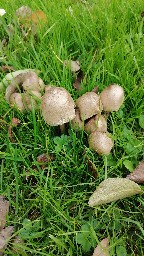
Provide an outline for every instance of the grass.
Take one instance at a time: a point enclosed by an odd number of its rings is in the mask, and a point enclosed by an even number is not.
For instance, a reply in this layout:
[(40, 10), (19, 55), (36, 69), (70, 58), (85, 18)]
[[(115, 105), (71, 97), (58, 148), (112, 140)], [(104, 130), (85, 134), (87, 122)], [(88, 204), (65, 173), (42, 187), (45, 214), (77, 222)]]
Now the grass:
[[(60, 136), (57, 127), (48, 127), (43, 120), (39, 112), (21, 113), (13, 109), (6, 103), (3, 92), (1, 94), (1, 106), (0, 115), (4, 117), (6, 124), (1, 126), (1, 147), (0, 157), (2, 162), (0, 176), (0, 194), (4, 194), (10, 202), (10, 211), (7, 221), (7, 225), (14, 225), (16, 233), (24, 240), (17, 253), (12, 251), (12, 239), (6, 251), (7, 255), (65, 255), (69, 256), (80, 255), (88, 256), (92, 254), (97, 243), (106, 237), (110, 237), (110, 255), (126, 256), (140, 256), (144, 255), (143, 235), (144, 203), (142, 196), (138, 195), (92, 209), (88, 205), (88, 198), (98, 185), (105, 177), (105, 159), (97, 155), (88, 148), (87, 136), (83, 131), (76, 134), (70, 126), (65, 136)], [(144, 18), (141, 17), (141, 13), (144, 9), (144, 0), (135, 1), (131, 0), (118, 0), (76, 1), (72, 0), (54, 1), (41, 0), (33, 1), (7, 1), (1, 0), (1, 5), (6, 11), (6, 17), (8, 24), (13, 19), (15, 10), (26, 3), (34, 10), (41, 9), (47, 14), (49, 25), (38, 32), (37, 43), (32, 36), (27, 41), (23, 40), (17, 30), (4, 51), (6, 58), (2, 60), (4, 64), (10, 64), (16, 69), (35, 68), (41, 71), (40, 75), (46, 84), (61, 86), (69, 90), (74, 99), (98, 85), (100, 93), (107, 85), (114, 82), (123, 86), (125, 93), (125, 101), (119, 112), (111, 114), (108, 120), (108, 129), (113, 135), (115, 143), (114, 149), (107, 159), (108, 169), (108, 177), (125, 177), (129, 172), (129, 167), (128, 163), (134, 167), (143, 160), (144, 140), (143, 131), (140, 121), (144, 112), (144, 26)], [(85, 75), (85, 79), (83, 83), (81, 92), (75, 91), (72, 84), (73, 79), (70, 71), (64, 68), (58, 58), (62, 60), (67, 59), (80, 60), (82, 69)], [(15, 143), (10, 142), (8, 135), (8, 127), (13, 116), (21, 119), (21, 124), (14, 129)], [(49, 162), (43, 171), (36, 157), (43, 153), (54, 155), (54, 160)], [(95, 180), (89, 168), (84, 151), (85, 147), (87, 155), (97, 168), (99, 178)], [(1, 32), (1, 38), (4, 34), (5, 21), (2, 17)], [(73, 10), (72, 16), (69, 10), (70, 5)], [(1, 72), (0, 77), (5, 75)]]

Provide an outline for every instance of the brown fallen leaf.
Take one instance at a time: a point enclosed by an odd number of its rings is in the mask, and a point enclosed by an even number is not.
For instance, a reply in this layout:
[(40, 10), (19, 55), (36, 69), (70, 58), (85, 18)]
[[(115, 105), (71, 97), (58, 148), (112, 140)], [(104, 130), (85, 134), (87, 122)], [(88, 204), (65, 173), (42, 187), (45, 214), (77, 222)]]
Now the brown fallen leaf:
[(5, 249), (6, 249), (9, 239), (11, 236), (14, 229), (14, 227), (12, 226), (8, 226), (10, 227), (7, 227), (0, 232), (0, 256), (3, 255)]
[(144, 162), (139, 162), (139, 165), (135, 168), (131, 174), (127, 175), (127, 176), (126, 178), (131, 180), (137, 183), (144, 184)]
[(10, 141), (14, 143), (15, 142), (17, 141), (13, 138), (13, 127), (17, 127), (19, 123), (20, 125), (21, 121), (18, 119), (14, 117), (13, 116), (11, 123), (11, 124), (8, 128), (8, 134)]
[(97, 86), (93, 88), (92, 91), (93, 92), (97, 93), (99, 88), (98, 86)]
[(20, 122), (22, 121), (17, 118), (13, 117), (12, 120), (12, 125), (13, 127), (17, 127), (18, 125), (18, 124), (22, 123)]
[(6, 200), (5, 200), (4, 196), (0, 196), (0, 231), (5, 227), (6, 221), (6, 216), (9, 211), (9, 202)]
[(5, 73), (12, 71), (16, 71), (15, 70), (12, 66), (5, 65), (0, 67), (0, 71), (4, 72)]
[(93, 255), (91, 256), (110, 256), (109, 251), (109, 238), (106, 238), (102, 240), (97, 246), (94, 251)]
[(139, 193), (142, 193), (142, 190), (140, 186), (134, 182), (128, 179), (124, 178), (108, 178), (101, 182), (97, 188), (91, 196), (90, 195), (89, 201), (88, 203), (90, 207), (94, 207), (100, 205), (112, 202), (121, 199), (135, 195)]
[(48, 158), (46, 154), (44, 153), (40, 155), (37, 157), (37, 162), (42, 163), (47, 163), (48, 162)]
[(81, 85), (84, 78), (84, 74), (82, 70), (80, 69), (77, 74), (75, 82), (73, 84), (74, 88), (79, 91), (81, 90)]

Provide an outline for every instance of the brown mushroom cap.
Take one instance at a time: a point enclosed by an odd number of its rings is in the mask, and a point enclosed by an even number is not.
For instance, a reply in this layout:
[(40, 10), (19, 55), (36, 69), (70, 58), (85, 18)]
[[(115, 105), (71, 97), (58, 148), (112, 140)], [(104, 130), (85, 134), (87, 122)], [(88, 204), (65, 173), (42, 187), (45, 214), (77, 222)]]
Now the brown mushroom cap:
[(80, 116), (79, 110), (77, 108), (75, 114), (76, 114), (75, 118), (71, 121), (72, 127), (75, 131), (82, 130), (84, 126), (84, 124), (81, 119)]
[(118, 111), (122, 104), (124, 100), (124, 91), (122, 87), (116, 84), (111, 84), (113, 85), (110, 85), (103, 90), (100, 95), (100, 98), (103, 105), (103, 110), (106, 111), (110, 112), (113, 111)]
[(41, 107), (42, 115), (46, 123), (52, 126), (62, 125), (63, 124), (68, 122), (74, 118), (75, 118), (75, 108), (74, 110), (75, 105), (73, 100), (69, 92), (65, 89), (61, 87), (52, 87), (44, 94), (42, 98)]
[(80, 116), (82, 120), (84, 120), (88, 119), (93, 116), (97, 114), (100, 114), (102, 110), (102, 105), (100, 99), (100, 98), (96, 93), (92, 92), (88, 92), (84, 94), (76, 100), (76, 106), (79, 108), (80, 112)]
[(101, 116), (97, 115), (95, 116), (93, 116), (85, 125), (85, 131), (90, 134), (91, 133), (95, 131), (104, 132), (108, 131), (107, 130), (107, 122), (105, 118), (103, 117), (105, 116), (99, 115)]
[(109, 133), (105, 133), (96, 131), (92, 133), (91, 133), (89, 137), (88, 141), (90, 148), (91, 148), (96, 152), (99, 154), (106, 155), (108, 155), (110, 152), (114, 144), (112, 139), (111, 138)]

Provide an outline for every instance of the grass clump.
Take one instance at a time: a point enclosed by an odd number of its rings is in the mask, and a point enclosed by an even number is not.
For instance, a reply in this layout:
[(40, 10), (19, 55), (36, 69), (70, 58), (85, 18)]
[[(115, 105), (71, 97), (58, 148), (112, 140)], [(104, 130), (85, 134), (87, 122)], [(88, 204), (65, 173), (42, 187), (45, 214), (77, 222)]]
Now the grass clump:
[[(122, 256), (127, 255), (139, 256), (144, 254), (143, 239), (144, 232), (143, 225), (143, 208), (144, 204), (142, 196), (139, 195), (103, 206), (98, 207), (94, 210), (88, 207), (88, 198), (98, 185), (105, 177), (105, 162), (102, 157), (98, 156), (88, 148), (87, 138), (84, 132), (75, 133), (70, 126), (66, 135), (60, 136), (57, 128), (47, 126), (41, 116), (40, 112), (21, 113), (13, 109), (6, 103), (3, 92), (1, 95), (1, 108), (0, 112), (1, 120), (0, 142), (1, 151), (0, 194), (4, 194), (10, 202), (10, 212), (7, 223), (15, 226), (15, 232), (25, 241), (21, 246), (23, 255), (92, 255), (95, 245), (105, 237), (110, 237), (110, 255)], [(125, 102), (117, 113), (112, 113), (108, 120), (108, 129), (113, 135), (115, 143), (113, 152), (107, 157), (108, 177), (125, 177), (129, 172), (129, 167), (125, 163), (126, 159), (134, 167), (143, 159), (144, 141), (142, 119), (144, 112), (143, 94), (144, 88), (144, 76), (143, 53), (144, 47), (143, 26), (144, 18), (141, 17), (141, 13), (144, 9), (144, 2), (140, 0), (136, 2), (130, 0), (74, 1), (42, 1), (38, 0), (30, 3), (26, 1), (13, 1), (8, 2), (1, 0), (1, 6), (6, 10), (6, 14), (2, 17), (1, 32), (1, 39), (6, 35), (5, 30), (6, 22), (10, 23), (14, 17), (15, 10), (23, 5), (29, 5), (33, 10), (42, 9), (48, 17), (48, 26), (38, 31), (36, 41), (32, 35), (25, 41), (17, 29), (5, 49), (1, 53), (0, 60), (6, 65), (11, 65), (16, 69), (34, 68), (41, 71), (40, 75), (46, 84), (51, 84), (64, 87), (70, 92), (75, 100), (85, 92), (90, 91), (98, 84), (100, 93), (108, 84), (117, 83), (123, 86), (125, 93)], [(75, 91), (72, 84), (74, 80), (69, 70), (64, 68), (59, 59), (63, 60), (67, 59), (80, 60), (82, 69), (85, 75), (81, 92)], [(13, 116), (21, 120), (21, 124), (13, 130), (15, 142), (11, 142), (8, 135), (8, 128)], [(85, 147), (89, 158), (97, 168), (98, 176), (96, 181), (90, 171), (84, 151)], [(53, 157), (53, 161), (49, 161), (43, 169), (37, 161), (37, 157), (43, 153)], [(6, 251), (7, 255), (13, 255), (12, 242)], [(1, 72), (0, 77), (4, 78), (4, 73)]]

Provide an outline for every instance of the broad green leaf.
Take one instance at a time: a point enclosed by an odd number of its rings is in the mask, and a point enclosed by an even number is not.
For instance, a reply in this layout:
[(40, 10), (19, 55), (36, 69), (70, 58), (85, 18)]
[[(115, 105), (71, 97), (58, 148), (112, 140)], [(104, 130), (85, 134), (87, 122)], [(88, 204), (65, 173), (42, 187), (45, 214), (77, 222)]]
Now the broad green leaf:
[(126, 168), (131, 172), (132, 172), (134, 168), (133, 167), (133, 163), (132, 162), (128, 160), (124, 160), (123, 163)]
[(109, 178), (100, 183), (100, 184), (96, 190), (91, 196), (89, 199), (88, 205), (92, 207), (108, 203), (134, 195), (138, 193), (142, 193), (142, 191), (139, 185), (132, 181), (125, 178)]
[(144, 129), (144, 114), (143, 114), (141, 115), (140, 115), (139, 119), (139, 123), (140, 127)]

